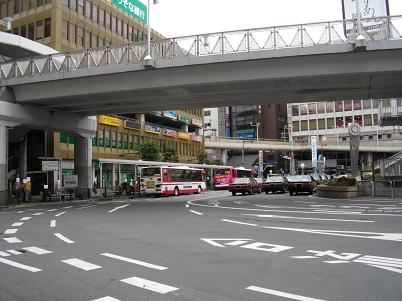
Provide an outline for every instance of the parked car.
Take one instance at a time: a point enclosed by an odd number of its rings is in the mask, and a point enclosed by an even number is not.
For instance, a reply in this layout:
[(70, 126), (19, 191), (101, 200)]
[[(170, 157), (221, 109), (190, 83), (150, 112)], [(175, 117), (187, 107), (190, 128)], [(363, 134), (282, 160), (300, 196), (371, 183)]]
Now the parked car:
[(253, 178), (236, 178), (232, 184), (229, 184), (228, 189), (232, 194), (234, 196), (238, 193), (242, 193), (243, 195), (247, 193), (252, 194), (256, 192), (261, 194), (261, 183), (257, 182), (257, 180)]
[(275, 193), (276, 191), (280, 191), (285, 192), (287, 188), (287, 179), (282, 176), (271, 176), (273, 177), (268, 177), (262, 185), (262, 190), (267, 194), (270, 192)]
[(316, 191), (317, 184), (313, 177), (309, 175), (298, 175), (294, 176), (289, 176), (287, 177), (288, 185), (288, 190), (291, 196), (295, 193), (297, 194), (300, 192), (307, 192), (311, 194), (315, 193)]

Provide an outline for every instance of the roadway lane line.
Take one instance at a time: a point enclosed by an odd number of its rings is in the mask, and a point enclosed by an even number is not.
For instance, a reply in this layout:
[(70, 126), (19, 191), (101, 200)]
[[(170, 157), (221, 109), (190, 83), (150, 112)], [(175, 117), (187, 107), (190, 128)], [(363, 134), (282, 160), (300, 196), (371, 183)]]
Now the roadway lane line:
[(162, 294), (168, 293), (173, 291), (178, 290), (178, 288), (171, 286), (152, 281), (137, 277), (133, 277), (125, 279), (119, 281), (141, 288), (155, 292)]
[(22, 243), (22, 241), (16, 237), (10, 237), (6, 238), (2, 238), (9, 243)]
[(121, 256), (109, 253), (103, 253), (102, 256), (104, 256), (131, 263), (139, 265), (153, 269), (160, 270), (165, 270), (169, 268), (165, 267), (149, 263), (142, 261), (137, 260)]
[(20, 219), (22, 221), (26, 221), (31, 219), (33, 217), (24, 217)]
[(402, 269), (395, 268), (386, 266), (377, 265), (371, 264), (367, 264), (370, 266), (386, 270), (402, 274)]
[(16, 213), (20, 213), (18, 214), (25, 212), (23, 211), (19, 211)]
[(48, 210), (46, 211), (51, 212), (59, 210), (60, 209), (55, 208), (57, 209), (51, 209)]
[(111, 213), (116, 211), (117, 210), (122, 209), (130, 205), (131, 204), (127, 204), (120, 206), (116, 207), (113, 209), (107, 212)]
[(23, 225), (25, 223), (23, 222), (16, 222), (18, 223), (14, 223), (10, 226), (14, 227), (18, 227)]
[(61, 216), (62, 215), (66, 213), (66, 211), (62, 211), (64, 212), (61, 212), (55, 215), (55, 217)]
[(75, 206), (65, 206), (67, 207), (62, 207), (65, 209), (73, 208)]
[(250, 214), (242, 214), (244, 215), (260, 217), (279, 218), (288, 219), (292, 219), (311, 220), (332, 221), (349, 222), (371, 223), (375, 221), (367, 220), (352, 220), (336, 219), (318, 218), (314, 218), (298, 217), (288, 216), (272, 215), (268, 215)]
[(55, 236), (67, 243), (71, 244), (75, 243), (75, 242), (69, 239), (60, 233), (54, 233)]
[(86, 271), (90, 271), (92, 270), (101, 268), (102, 267), (76, 258), (71, 258), (73, 259), (62, 260), (62, 262)]
[(188, 210), (191, 212), (198, 215), (203, 215), (203, 213), (195, 211), (196, 210)]
[(225, 219), (221, 219), (221, 221), (232, 223), (244, 225), (253, 226), (259, 226), (256, 224), (247, 223), (236, 221)]
[(22, 249), (32, 253), (39, 255), (49, 254), (53, 252), (51, 251), (50, 251), (37, 247), (34, 246), (30, 247), (26, 247)]
[(21, 269), (26, 270), (32, 272), (38, 272), (43, 270), (37, 268), (22, 264), (19, 263), (14, 261), (9, 260), (2, 258), (0, 258), (0, 262), (1, 262), (8, 265)]
[(78, 208), (78, 210), (85, 209), (97, 206), (95, 205), (88, 205), (90, 206), (86, 206)]
[(44, 214), (42, 212), (38, 212), (38, 213), (31, 214), (34, 216), (38, 216)]
[(11, 255), (3, 251), (0, 251), (0, 256), (5, 257), (9, 256)]
[(297, 295), (288, 293), (275, 290), (269, 289), (264, 288), (255, 286), (250, 286), (246, 288), (246, 289), (262, 293), (278, 296), (290, 299), (301, 301), (326, 301), (322, 299), (320, 299), (313, 298)]
[(56, 227), (56, 220), (51, 220), (50, 225), (51, 229), (52, 228)]
[(121, 300), (108, 296), (104, 297), (98, 299), (92, 300), (90, 301), (119, 301)]
[(2, 234), (9, 234), (7, 235), (11, 234), (14, 234), (19, 230), (17, 229), (6, 229), (4, 233)]

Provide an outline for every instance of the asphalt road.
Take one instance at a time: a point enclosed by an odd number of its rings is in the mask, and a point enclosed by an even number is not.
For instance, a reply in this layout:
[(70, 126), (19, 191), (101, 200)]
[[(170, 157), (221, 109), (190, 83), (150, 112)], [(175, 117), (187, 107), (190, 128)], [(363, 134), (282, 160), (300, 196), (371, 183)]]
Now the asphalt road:
[(121, 199), (105, 202), (66, 203), (0, 211), (0, 301), (29, 300), (113, 301), (120, 300), (198, 300), (202, 301), (295, 300), (311, 301), (320, 300), (374, 300), (402, 300), (402, 200), (355, 200), (351, 201), (329, 200), (300, 195), (291, 197), (287, 194), (240, 196), (231, 197), (226, 190), (186, 196), (138, 199)]

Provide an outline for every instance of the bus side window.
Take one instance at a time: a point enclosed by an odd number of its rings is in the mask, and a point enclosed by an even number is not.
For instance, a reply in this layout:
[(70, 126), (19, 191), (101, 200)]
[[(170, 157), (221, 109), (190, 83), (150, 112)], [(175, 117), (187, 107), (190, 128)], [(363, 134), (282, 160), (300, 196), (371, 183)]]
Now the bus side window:
[(163, 169), (163, 179), (164, 181), (168, 181), (169, 180), (168, 171), (167, 169)]
[(231, 169), (232, 175), (231, 173), (231, 177), (236, 178), (237, 178), (237, 170), (235, 169)]

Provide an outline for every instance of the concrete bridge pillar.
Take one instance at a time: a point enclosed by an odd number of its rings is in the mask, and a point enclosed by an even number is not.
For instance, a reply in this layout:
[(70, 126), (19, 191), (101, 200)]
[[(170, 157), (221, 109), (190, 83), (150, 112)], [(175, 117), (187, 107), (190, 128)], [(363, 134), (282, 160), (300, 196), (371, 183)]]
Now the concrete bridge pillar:
[(224, 149), (221, 149), (220, 152), (221, 162), (222, 160), (223, 165), (226, 165), (228, 158), (228, 151)]
[(21, 184), (24, 178), (25, 180), (27, 176), (27, 137), (24, 137), (24, 140), (19, 142), (19, 176), (21, 180)]
[(78, 193), (85, 199), (90, 197), (91, 191), (93, 187), (92, 170), (92, 139), (90, 136), (86, 136), (78, 135), (75, 140), (74, 153), (74, 164), (75, 172), (78, 176)]
[(7, 200), (8, 196), (8, 169), (7, 165), (8, 161), (8, 130), (6, 126), (0, 123), (0, 204), (5, 204)]

